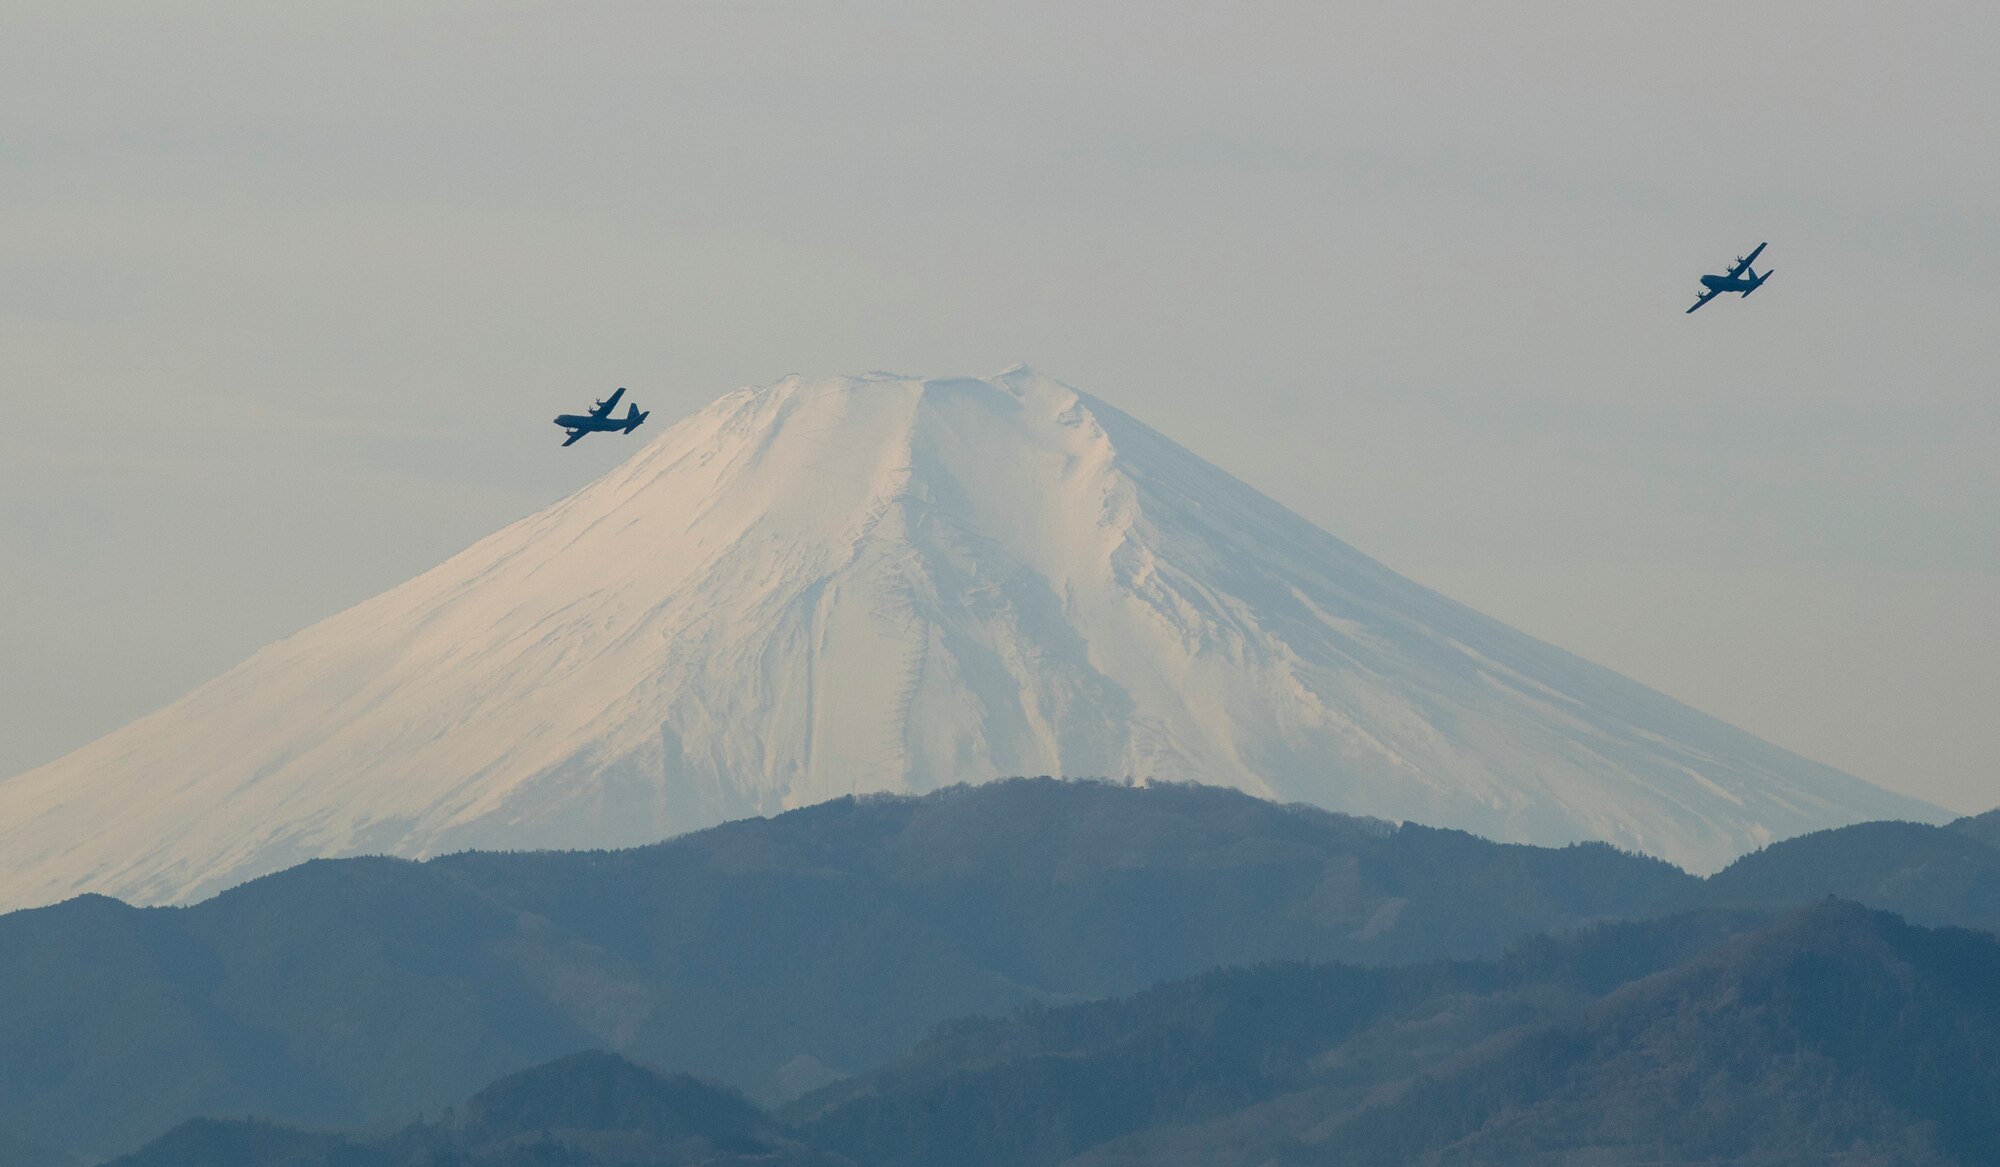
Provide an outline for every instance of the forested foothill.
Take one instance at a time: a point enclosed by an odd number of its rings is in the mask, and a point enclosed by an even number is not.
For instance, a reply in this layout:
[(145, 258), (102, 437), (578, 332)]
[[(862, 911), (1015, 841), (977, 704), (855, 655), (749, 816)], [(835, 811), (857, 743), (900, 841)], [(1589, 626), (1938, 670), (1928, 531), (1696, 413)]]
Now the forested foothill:
[[(625, 851), (314, 861), (185, 908), (137, 909), (97, 896), (0, 917), (0, 1164), (93, 1163), (155, 1139), (130, 1164), (915, 1163), (1505, 1162), (1572, 1151), (1618, 1162), (1787, 1162), (1785, 1148), (1839, 1146), (1850, 1162), (1976, 1163), (1966, 1148), (1995, 1142), (2000, 857), (1991, 814), (1947, 826), (1870, 823), (1775, 844), (1706, 879), (1598, 843), (1543, 849), (1263, 802), (1229, 790), (1026, 779), (905, 798), (849, 799)], [(739, 1125), (711, 1129), (595, 1111), (479, 1126), (502, 1086), (524, 1107), (581, 1105), (607, 1074), (643, 1109)]]
[(1986, 1164), (2000, 1139), (2000, 945), (1989, 933), (1921, 927), (1831, 899), (1771, 918), (1714, 909), (1525, 942), (1500, 959), (1379, 967), (1281, 962), (1212, 972), (1126, 997), (945, 1024), (905, 1058), (767, 1113), (732, 1092), (600, 1052), (578, 1054), (501, 1080), (440, 1117), (376, 1135), (312, 1133), (257, 1121), (192, 1120), (115, 1164), (119, 1167), (493, 1167), (517, 1165), (986, 1167), (1317, 1164), (1713, 1163)]

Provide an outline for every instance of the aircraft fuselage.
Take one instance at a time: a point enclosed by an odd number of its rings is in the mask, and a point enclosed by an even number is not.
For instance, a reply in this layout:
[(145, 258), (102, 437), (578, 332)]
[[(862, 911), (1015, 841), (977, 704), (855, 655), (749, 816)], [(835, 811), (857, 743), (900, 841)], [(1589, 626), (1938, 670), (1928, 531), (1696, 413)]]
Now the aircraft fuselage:
[(567, 429), (595, 432), (610, 432), (625, 429), (629, 423), (628, 419), (570, 414), (556, 416), (554, 423)]

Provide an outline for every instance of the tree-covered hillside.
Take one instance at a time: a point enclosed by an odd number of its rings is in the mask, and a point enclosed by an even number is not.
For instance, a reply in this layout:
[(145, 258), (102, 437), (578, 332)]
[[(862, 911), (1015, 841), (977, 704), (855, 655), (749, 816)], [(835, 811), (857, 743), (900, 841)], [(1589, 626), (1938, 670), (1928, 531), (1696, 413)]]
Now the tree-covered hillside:
[(918, 1167), (1260, 1167), (1266, 1165), (1587, 1163), (1604, 1167), (1838, 1163), (1872, 1167), (1982, 1167), (2000, 1136), (2000, 940), (1983, 932), (1924, 928), (1831, 899), (1777, 917), (1712, 909), (1523, 943), (1500, 959), (1376, 967), (1284, 962), (1210, 972), (1122, 998), (948, 1023), (904, 1059), (802, 1098), (774, 1118), (733, 1093), (594, 1052), (509, 1077), (435, 1119), (372, 1135), (338, 1135), (207, 1119), (186, 1123), (114, 1167), (678, 1167)]
[(381, 1122), (449, 1104), (491, 1078), (583, 1048), (608, 1048), (776, 1100), (895, 1058), (940, 1020), (1041, 1001), (1099, 998), (1221, 965), (1280, 959), (1388, 961), (1491, 954), (1519, 935), (1657, 909), (1698, 884), (1674, 867), (1598, 845), (1546, 850), (1275, 805), (1221, 789), (1022, 780), (910, 798), (848, 799), (623, 852), (464, 854), (422, 863), (377, 858), (311, 862), (183, 909), (136, 909), (97, 896), (0, 917), (0, 1130), (22, 1140), (102, 1154), (127, 1148), (192, 1114), (255, 1114), (322, 1126)]
[(183, 909), (136, 909), (98, 896), (0, 917), (0, 1167), (11, 1144), (31, 1156), (117, 1154), (193, 1115), (256, 1115), (319, 1127), (390, 1123), (453, 1103), (494, 1078), (583, 1049), (599, 1048), (724, 1083), (768, 1104), (892, 1062), (946, 1019), (1115, 996), (1222, 966), (1308, 960), (1373, 965), (1494, 957), (1522, 937), (1709, 906), (1772, 912), (1834, 893), (1926, 923), (2000, 927), (2000, 853), (1964, 830), (1887, 822), (1820, 833), (1768, 847), (1704, 882), (1664, 863), (1595, 844), (1543, 849), (1272, 804), (1218, 788), (1017, 780), (911, 798), (847, 799), (627, 851), (456, 855), (423, 863), (375, 858), (311, 862)]

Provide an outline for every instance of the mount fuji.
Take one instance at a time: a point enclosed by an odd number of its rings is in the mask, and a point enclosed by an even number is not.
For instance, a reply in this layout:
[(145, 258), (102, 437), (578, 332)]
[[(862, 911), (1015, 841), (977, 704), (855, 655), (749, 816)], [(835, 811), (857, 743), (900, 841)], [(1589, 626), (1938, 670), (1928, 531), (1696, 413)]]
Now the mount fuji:
[(1392, 572), (1113, 407), (1024, 368), (983, 380), (864, 376), (740, 389), (672, 426), (615, 471), (406, 583), (271, 646), (175, 703), (50, 764), (0, 782), (0, 906), (30, 906), (93, 890), (144, 903), (184, 902), (311, 857), (376, 852), (418, 857), (467, 848), (608, 848), (859, 792), (911, 792), (1018, 773), (1222, 783), (1268, 797), (1536, 843), (1600, 839), (1707, 871), (1773, 839), (1869, 818), (1938, 818), (1938, 810), (1799, 757), (1474, 612)]

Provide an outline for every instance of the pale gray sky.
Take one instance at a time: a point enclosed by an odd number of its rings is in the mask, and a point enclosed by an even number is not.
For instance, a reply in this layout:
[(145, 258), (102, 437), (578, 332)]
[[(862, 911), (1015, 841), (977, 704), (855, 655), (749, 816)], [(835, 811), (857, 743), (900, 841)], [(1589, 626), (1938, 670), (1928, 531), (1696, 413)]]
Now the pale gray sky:
[[(47, 760), (164, 703), (270, 641), (399, 581), (602, 472), (630, 449), (613, 441), (557, 450), (549, 415), (622, 384), (663, 423), (734, 387), (798, 372), (988, 373), (1022, 360), (1126, 409), (1419, 581), (1805, 754), (1961, 811), (2000, 804), (2000, 89), (2000, 9), (1989, 3), (1148, 4), (14, 3), (0, 14), (0, 776)], [(1700, 276), (1766, 238), (1772, 286), (1684, 317)]]

